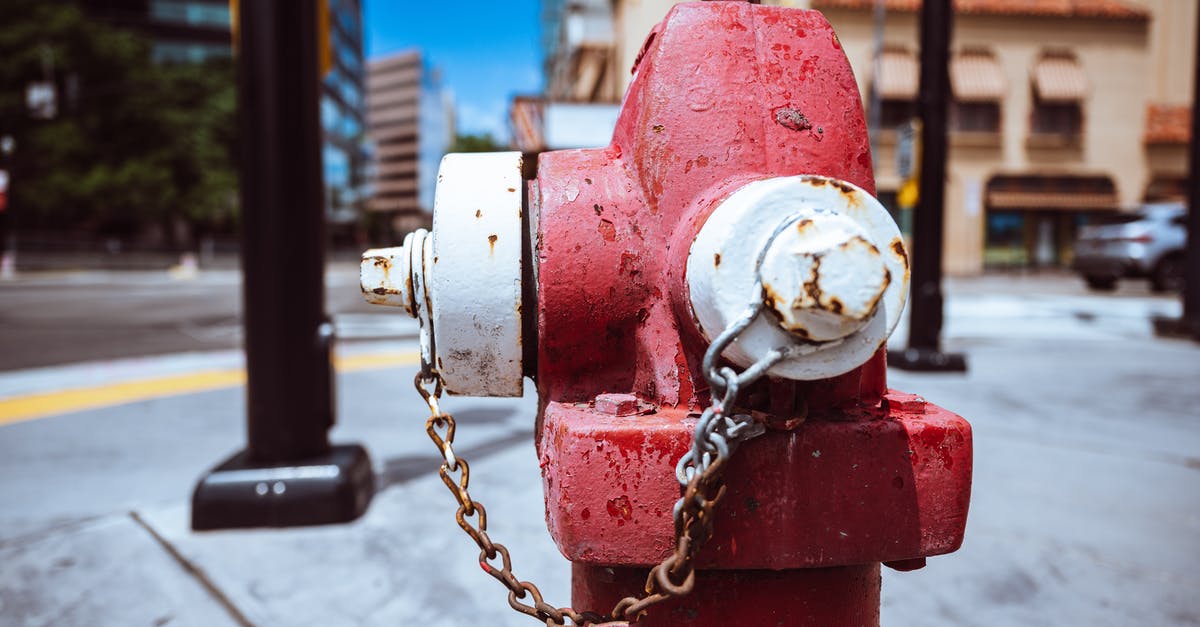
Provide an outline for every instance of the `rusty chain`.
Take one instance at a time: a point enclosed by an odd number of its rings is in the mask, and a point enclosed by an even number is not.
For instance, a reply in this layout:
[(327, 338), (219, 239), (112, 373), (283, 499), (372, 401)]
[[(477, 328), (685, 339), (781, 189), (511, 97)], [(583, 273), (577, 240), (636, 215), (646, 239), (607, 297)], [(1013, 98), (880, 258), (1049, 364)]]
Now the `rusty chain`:
[[(698, 418), (691, 447), (676, 464), (676, 475), (683, 491), (673, 510), (675, 551), (649, 571), (642, 594), (623, 598), (606, 614), (554, 606), (545, 602), (537, 586), (514, 576), (509, 551), (503, 544), (493, 542), (487, 532), (486, 508), (469, 494), (470, 465), (452, 450), (456, 426), (454, 416), (441, 410), (439, 402), (444, 386), (436, 370), (424, 360), (413, 382), (430, 410), (425, 430), (444, 458), (438, 474), (459, 505), (455, 515), (458, 525), (480, 547), (479, 566), (508, 589), (508, 604), (515, 610), (544, 622), (547, 627), (568, 625), (600, 627), (628, 627), (629, 622), (638, 620), (649, 608), (667, 600), (689, 594), (695, 586), (695, 557), (713, 534), (714, 510), (725, 494), (724, 467), (740, 443), (764, 433), (765, 427), (747, 415), (731, 415), (741, 390), (762, 377), (773, 366), (786, 359), (814, 352), (820, 348), (806, 343), (777, 348), (739, 374), (731, 367), (717, 367), (722, 352), (763, 313), (763, 301), (758, 299), (711, 343), (703, 357), (702, 368), (711, 390), (711, 402)], [(790, 217), (781, 222), (756, 260), (760, 269), (766, 249), (790, 222)], [(760, 275), (757, 288), (762, 290)]]
[(652, 606), (672, 598), (689, 594), (695, 586), (694, 559), (713, 533), (714, 510), (726, 492), (723, 477), (726, 464), (739, 443), (761, 434), (766, 428), (745, 415), (729, 415), (742, 388), (764, 375), (771, 366), (794, 354), (788, 349), (777, 350), (739, 375), (730, 367), (715, 367), (721, 352), (761, 313), (762, 305), (755, 305), (715, 340), (704, 356), (704, 369), (712, 390), (712, 402), (699, 417), (690, 450), (682, 456), (675, 469), (683, 494), (674, 507), (675, 551), (649, 571), (642, 595), (623, 598), (606, 614), (555, 606), (546, 603), (537, 587), (514, 576), (508, 549), (488, 536), (486, 508), (471, 497), (469, 490), (470, 471), (468, 461), (456, 455), (452, 447), (456, 428), (454, 416), (440, 409), (441, 383), (435, 372), (430, 379), (418, 372), (413, 382), (431, 411), (425, 429), (443, 458), (438, 474), (459, 505), (455, 515), (459, 526), (480, 548), (479, 563), (484, 571), (509, 589), (508, 602), (513, 609), (544, 622), (546, 626), (574, 624), (601, 627), (617, 627), (639, 618)]

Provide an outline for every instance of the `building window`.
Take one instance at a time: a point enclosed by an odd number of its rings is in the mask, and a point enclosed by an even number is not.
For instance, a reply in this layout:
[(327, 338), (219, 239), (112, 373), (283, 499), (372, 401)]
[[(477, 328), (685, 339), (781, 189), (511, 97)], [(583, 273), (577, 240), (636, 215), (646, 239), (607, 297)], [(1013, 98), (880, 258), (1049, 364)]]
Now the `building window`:
[(900, 100), (888, 99), (881, 101), (880, 116), (880, 122), (881, 128), (885, 129), (894, 130), (912, 120), (916, 115), (916, 103), (911, 100)]
[(1054, 146), (1078, 145), (1083, 135), (1083, 102), (1087, 94), (1088, 84), (1082, 67), (1072, 54), (1065, 52), (1045, 53), (1035, 66), (1033, 76), (1033, 107), (1030, 123), (1030, 145)]
[(186, 24), (196, 26), (207, 26), (223, 28), (229, 28), (231, 21), (230, 7), (227, 3), (214, 3), (183, 0), (152, 0), (151, 5), (151, 15), (154, 19), (164, 22)]
[(329, 133), (336, 133), (342, 116), (342, 112), (338, 103), (326, 95), (322, 95), (320, 100), (322, 128)]
[(954, 99), (950, 108), (949, 130), (962, 133), (1000, 134), (1001, 114), (1000, 104), (1007, 91), (1007, 84), (1002, 69), (994, 56), (987, 50), (966, 50), (954, 57), (949, 67), (952, 92)]
[(888, 49), (883, 51), (876, 62), (873, 86), (880, 103), (879, 122), (882, 129), (893, 130), (913, 119), (916, 113), (915, 99), (918, 88), (919, 67), (915, 55), (904, 49)]
[(346, 70), (353, 76), (359, 76), (362, 74), (361, 61), (361, 56), (356, 48), (350, 44), (342, 41), (340, 37), (335, 39), (337, 45), (335, 46), (339, 61)]
[(228, 58), (233, 55), (230, 45), (224, 44), (187, 43), (163, 41), (154, 43), (151, 56), (156, 63), (202, 63), (210, 59), (219, 58)]
[(998, 102), (963, 102), (955, 101), (950, 109), (950, 130), (958, 132), (999, 134), (1000, 130), (1000, 106)]
[(1046, 135), (1079, 136), (1082, 131), (1082, 111), (1079, 103), (1068, 103), (1046, 102), (1035, 100), (1033, 110), (1031, 131), (1033, 134)]
[(1146, 188), (1143, 198), (1145, 202), (1154, 202), (1186, 200), (1187, 196), (1187, 175), (1156, 175), (1151, 180)]

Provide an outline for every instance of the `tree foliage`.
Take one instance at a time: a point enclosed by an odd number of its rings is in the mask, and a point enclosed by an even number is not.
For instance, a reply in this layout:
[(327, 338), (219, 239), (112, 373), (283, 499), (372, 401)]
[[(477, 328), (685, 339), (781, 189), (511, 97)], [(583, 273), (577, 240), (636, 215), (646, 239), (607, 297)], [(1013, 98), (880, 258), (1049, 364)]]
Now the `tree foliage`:
[[(236, 177), (234, 168), (235, 90), (232, 63), (226, 59), (202, 64), (162, 65), (151, 62), (149, 42), (133, 33), (112, 28), (87, 17), (76, 4), (46, 0), (3, 0), (0, 9), (0, 123), (0, 131), (16, 138), (16, 150), (12, 156), (14, 208), (22, 214), (22, 223), (127, 230), (149, 221), (183, 220), (208, 225), (230, 221), (236, 213)], [(51, 120), (33, 119), (24, 108), (25, 89), (31, 82), (50, 79), (58, 94), (58, 114)]]
[(447, 152), (453, 153), (464, 152), (490, 152), (503, 151), (509, 148), (497, 142), (490, 134), (484, 133), (479, 134), (458, 134), (453, 142)]

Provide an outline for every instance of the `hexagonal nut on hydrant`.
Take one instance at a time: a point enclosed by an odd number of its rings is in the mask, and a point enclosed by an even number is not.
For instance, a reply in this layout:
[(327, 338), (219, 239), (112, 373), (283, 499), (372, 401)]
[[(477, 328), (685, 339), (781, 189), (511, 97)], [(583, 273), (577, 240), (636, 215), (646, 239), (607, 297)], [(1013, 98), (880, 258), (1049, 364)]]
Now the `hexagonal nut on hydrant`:
[(596, 396), (594, 400), (594, 406), (596, 410), (604, 414), (621, 417), (637, 415), (641, 412), (641, 404), (637, 396), (633, 394), (617, 393), (603, 393)]
[(411, 299), (408, 283), (409, 279), (409, 251), (405, 246), (370, 249), (363, 253), (360, 268), (360, 286), (365, 299), (368, 303), (409, 308)]
[(847, 337), (866, 324), (874, 313), (892, 278), (879, 249), (860, 225), (846, 216), (819, 213), (797, 220), (778, 234), (763, 258), (762, 275), (766, 303), (778, 318), (782, 328), (805, 340), (824, 342)]

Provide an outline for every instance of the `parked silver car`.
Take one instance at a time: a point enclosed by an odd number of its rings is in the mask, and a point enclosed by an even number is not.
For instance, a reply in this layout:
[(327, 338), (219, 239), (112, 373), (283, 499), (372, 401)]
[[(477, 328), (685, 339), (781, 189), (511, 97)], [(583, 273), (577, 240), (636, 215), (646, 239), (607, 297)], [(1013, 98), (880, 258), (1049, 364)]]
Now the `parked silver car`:
[(1073, 267), (1079, 272), (1090, 287), (1099, 290), (1111, 290), (1115, 288), (1117, 280), (1126, 277), (1149, 278), (1152, 290), (1158, 291), (1182, 289), (1184, 273), (1184, 251), (1186, 243), (1186, 208), (1180, 203), (1147, 204), (1134, 211), (1110, 216), (1082, 228), (1076, 241)]

